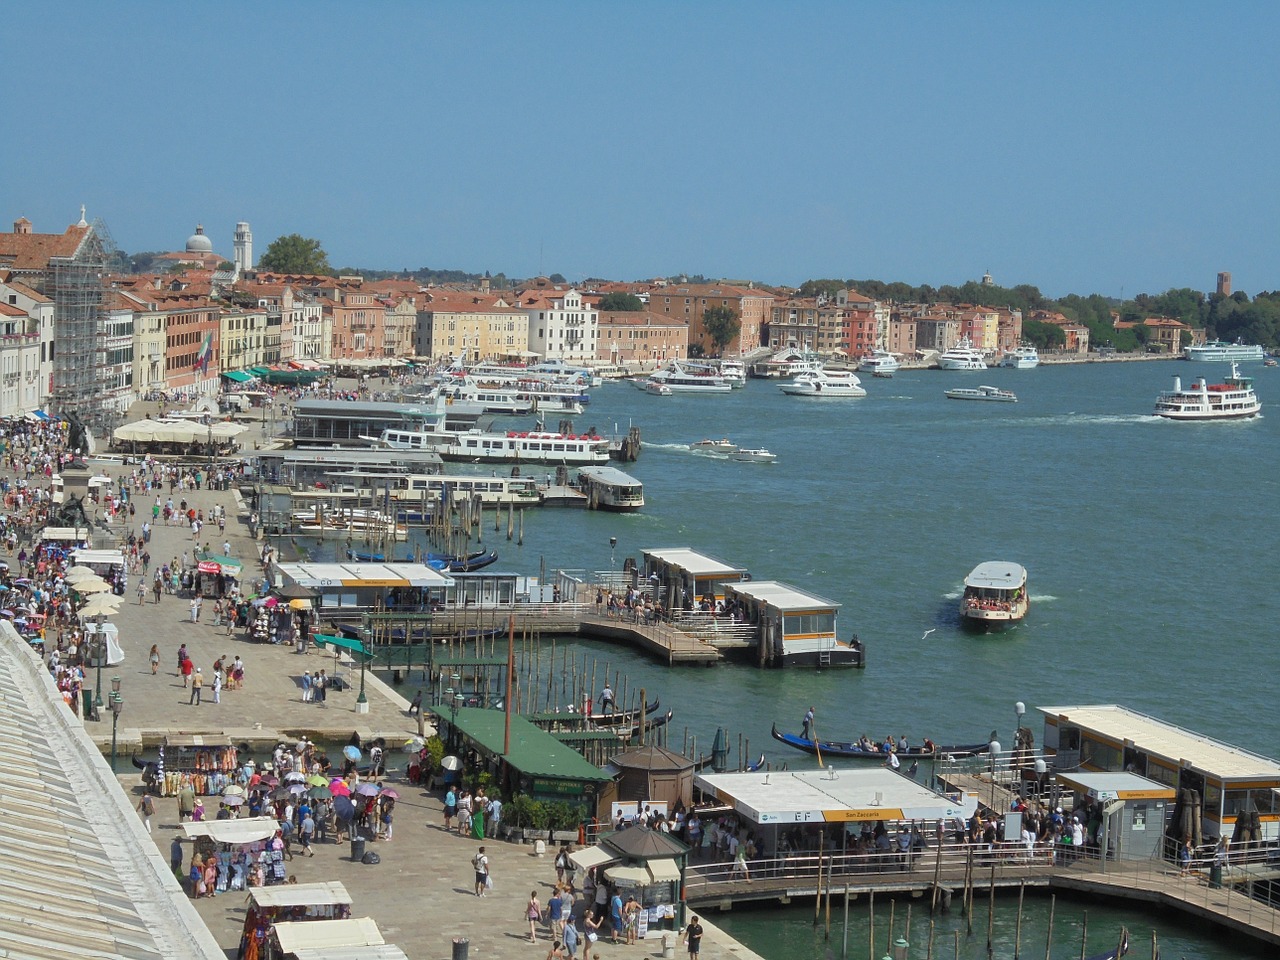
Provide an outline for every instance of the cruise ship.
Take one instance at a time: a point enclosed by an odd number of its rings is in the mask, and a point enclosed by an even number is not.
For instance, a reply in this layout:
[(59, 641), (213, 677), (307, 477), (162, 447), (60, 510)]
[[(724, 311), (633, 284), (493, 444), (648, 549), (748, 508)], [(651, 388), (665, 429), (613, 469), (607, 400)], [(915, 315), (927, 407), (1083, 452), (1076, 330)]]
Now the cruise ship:
[(965, 336), (954, 346), (940, 355), (937, 361), (940, 370), (977, 371), (989, 369), (982, 354), (974, 348), (970, 339)]
[(1219, 362), (1260, 361), (1265, 359), (1264, 348), (1259, 345), (1247, 345), (1238, 339), (1234, 344), (1218, 341), (1212, 341), (1197, 345), (1190, 345), (1184, 348), (1184, 358), (1191, 361)]

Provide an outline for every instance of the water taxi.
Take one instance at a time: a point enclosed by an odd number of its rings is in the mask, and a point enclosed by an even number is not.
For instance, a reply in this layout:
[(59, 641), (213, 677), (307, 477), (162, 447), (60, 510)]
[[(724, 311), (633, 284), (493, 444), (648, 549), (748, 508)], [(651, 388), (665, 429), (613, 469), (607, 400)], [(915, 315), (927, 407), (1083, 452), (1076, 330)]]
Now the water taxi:
[(988, 385), (983, 385), (976, 388), (955, 388), (944, 391), (946, 397), (952, 399), (1003, 402), (1017, 402), (1017, 397), (1013, 392)]
[(1259, 345), (1247, 345), (1238, 339), (1234, 344), (1221, 341), (1211, 341), (1197, 345), (1189, 345), (1183, 349), (1184, 358), (1191, 361), (1214, 362), (1264, 361), (1265, 357), (1264, 348)]
[(689, 444), (690, 451), (726, 456), (738, 452), (738, 446), (725, 437), (719, 440), (706, 439)]
[(868, 372), (873, 375), (882, 374), (891, 374), (900, 368), (900, 363), (896, 355), (881, 349), (876, 349), (869, 355), (861, 360), (858, 367), (859, 372)]
[(960, 614), (963, 622), (986, 627), (1001, 627), (1016, 623), (1025, 617), (1029, 609), (1026, 569), (1015, 563), (1000, 561), (983, 562), (975, 567), (966, 578), (960, 604)]
[(1252, 378), (1240, 375), (1237, 364), (1232, 362), (1232, 375), (1220, 384), (1208, 384), (1204, 378), (1199, 378), (1189, 389), (1183, 390), (1180, 377), (1174, 377), (1174, 390), (1159, 394), (1154, 411), (1155, 415), (1173, 420), (1196, 421), (1252, 418), (1260, 412), (1261, 405), (1252, 385)]
[(1032, 369), (1040, 365), (1040, 359), (1036, 347), (1029, 345), (1022, 345), (1004, 353), (998, 365), (1003, 368), (1020, 369)]
[(803, 373), (820, 370), (823, 362), (821, 358), (809, 352), (795, 349), (786, 349), (775, 354), (766, 361), (756, 363), (751, 366), (751, 376), (764, 379), (791, 378)]
[(719, 361), (718, 368), (719, 374), (735, 389), (744, 387), (747, 377), (745, 363), (740, 359), (723, 358)]
[(763, 448), (740, 448), (730, 455), (730, 459), (740, 462), (763, 463), (773, 463), (778, 459), (776, 455)]
[[(732, 389), (730, 383), (719, 374), (707, 368), (695, 369), (673, 360), (667, 367), (652, 372), (648, 381), (655, 382), (667, 387), (674, 393), (729, 393)], [(642, 383), (640, 388), (648, 390)]]
[(647, 378), (640, 383), (640, 387), (647, 393), (658, 396), (673, 396), (673, 389), (665, 383)]
[(860, 386), (860, 380), (854, 373), (846, 371), (839, 372), (820, 370), (799, 374), (792, 380), (778, 386), (786, 395), (825, 398), (858, 398), (866, 396), (866, 390)]
[(988, 368), (982, 353), (974, 348), (970, 339), (965, 336), (954, 346), (940, 355), (937, 361), (939, 370), (957, 370), (961, 371), (984, 370)]

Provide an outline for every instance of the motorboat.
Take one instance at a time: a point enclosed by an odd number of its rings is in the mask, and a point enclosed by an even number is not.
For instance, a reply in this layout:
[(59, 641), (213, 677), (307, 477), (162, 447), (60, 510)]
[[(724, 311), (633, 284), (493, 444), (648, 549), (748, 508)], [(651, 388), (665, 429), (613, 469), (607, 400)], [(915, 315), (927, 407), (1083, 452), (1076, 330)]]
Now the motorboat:
[(672, 396), (673, 392), (672, 388), (666, 384), (656, 380), (646, 378), (641, 384), (642, 389), (647, 393), (659, 396)]
[(740, 448), (730, 455), (731, 459), (741, 462), (762, 463), (774, 463), (778, 457), (764, 448)]
[(790, 381), (778, 386), (787, 395), (825, 398), (857, 398), (866, 396), (866, 390), (860, 386), (860, 380), (855, 374), (849, 371), (834, 372), (821, 369), (800, 374)]
[(1158, 395), (1154, 415), (1174, 420), (1197, 421), (1252, 418), (1260, 412), (1261, 405), (1252, 385), (1252, 378), (1240, 375), (1237, 363), (1232, 362), (1232, 375), (1220, 384), (1208, 384), (1205, 378), (1200, 378), (1188, 389), (1183, 390), (1180, 377), (1174, 377), (1174, 390)]
[(719, 440), (706, 439), (689, 444), (690, 451), (726, 456), (737, 452), (739, 447), (727, 438), (723, 438)]
[(937, 361), (939, 370), (958, 370), (963, 371), (984, 370), (988, 368), (982, 353), (974, 348), (970, 339), (966, 337), (960, 340), (957, 344), (941, 354)]
[(1247, 345), (1238, 339), (1234, 344), (1221, 341), (1211, 341), (1197, 345), (1189, 345), (1183, 349), (1184, 358), (1191, 361), (1214, 362), (1265, 361), (1265, 351), (1261, 345)]
[(984, 385), (974, 388), (955, 388), (944, 391), (946, 397), (951, 399), (1004, 402), (1017, 402), (1017, 397), (1013, 392), (988, 385)]
[(871, 354), (861, 360), (858, 367), (859, 372), (868, 372), (874, 375), (882, 373), (891, 374), (900, 368), (900, 363), (897, 357), (893, 354), (881, 349), (875, 349)]
[(772, 737), (779, 742), (811, 754), (848, 759), (887, 763), (891, 755), (900, 760), (938, 760), (959, 759), (983, 755), (989, 752), (991, 740), (980, 743), (953, 745), (935, 745), (928, 741), (905, 750), (886, 751), (878, 744), (867, 741), (843, 741), (808, 739), (800, 735), (778, 732), (776, 722), (772, 726)]
[(721, 358), (718, 365), (719, 374), (735, 389), (745, 387), (747, 376), (745, 363), (740, 359)]
[(751, 376), (758, 378), (790, 378), (806, 372), (816, 371), (822, 369), (823, 359), (815, 354), (795, 349), (786, 349), (775, 354), (766, 361), (756, 363), (751, 366)]
[(1003, 368), (1022, 369), (1032, 369), (1040, 365), (1040, 358), (1036, 347), (1029, 345), (1022, 345), (1004, 353), (998, 365)]
[(964, 589), (960, 602), (960, 613), (964, 622), (987, 628), (1008, 626), (1022, 620), (1029, 610), (1029, 597), (1027, 591), (1027, 570), (1019, 564), (1002, 561), (991, 561), (978, 564), (964, 580)]
[(730, 393), (733, 387), (720, 374), (709, 368), (692, 368), (673, 360), (667, 367), (653, 371), (648, 379), (665, 386), (675, 393)]

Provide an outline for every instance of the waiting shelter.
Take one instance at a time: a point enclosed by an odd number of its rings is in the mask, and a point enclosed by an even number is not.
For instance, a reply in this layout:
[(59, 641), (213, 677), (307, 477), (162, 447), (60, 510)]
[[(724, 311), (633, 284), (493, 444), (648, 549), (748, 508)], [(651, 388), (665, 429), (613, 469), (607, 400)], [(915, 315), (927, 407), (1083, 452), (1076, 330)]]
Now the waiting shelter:
[(643, 574), (659, 599), (668, 610), (687, 609), (702, 598), (722, 599), (724, 595), (723, 584), (740, 582), (749, 578), (747, 569), (686, 547), (642, 550)]
[(1166, 810), (1176, 796), (1174, 788), (1128, 772), (1104, 773), (1073, 772), (1056, 774), (1057, 782), (1071, 790), (1080, 798), (1100, 805), (1102, 817), (1101, 845), (1109, 860), (1145, 860), (1160, 854)]

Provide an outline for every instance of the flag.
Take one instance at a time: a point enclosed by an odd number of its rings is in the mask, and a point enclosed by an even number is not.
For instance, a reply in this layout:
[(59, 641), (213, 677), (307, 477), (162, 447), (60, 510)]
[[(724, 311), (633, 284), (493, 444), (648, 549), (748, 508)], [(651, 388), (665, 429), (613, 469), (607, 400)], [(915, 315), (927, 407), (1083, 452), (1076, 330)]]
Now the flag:
[(202, 373), (207, 373), (212, 354), (212, 331), (208, 332), (196, 357), (193, 369)]

